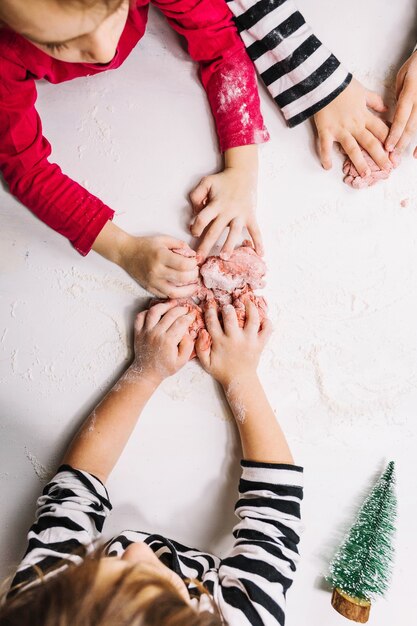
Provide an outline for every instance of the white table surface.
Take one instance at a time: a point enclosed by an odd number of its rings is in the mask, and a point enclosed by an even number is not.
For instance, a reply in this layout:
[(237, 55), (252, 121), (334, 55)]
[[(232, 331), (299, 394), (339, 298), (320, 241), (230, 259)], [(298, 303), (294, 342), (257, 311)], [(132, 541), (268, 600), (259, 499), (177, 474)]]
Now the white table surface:
[[(416, 623), (413, 561), (417, 553), (415, 476), (417, 387), (417, 164), (409, 154), (390, 180), (366, 191), (353, 191), (342, 184), (339, 154), (332, 172), (323, 172), (314, 153), (314, 136), (309, 122), (290, 131), (264, 90), (261, 103), (273, 141), (262, 147), (258, 214), (265, 241), (269, 271), (266, 293), (276, 330), (264, 355), (260, 372), (270, 399), (294, 449), (296, 460), (305, 466), (304, 531), (300, 569), (288, 597), (287, 626), (327, 626), (347, 623), (330, 606), (330, 592), (322, 585), (322, 573), (368, 488), (389, 459), (397, 460), (399, 509), (396, 561), (391, 591), (373, 606), (370, 623), (385, 626)], [(92, 253), (85, 259), (4, 191), (0, 191), (0, 402), (0, 574), (8, 574), (22, 551), (35, 500), (81, 420), (125, 366), (131, 354), (130, 343), (133, 316), (146, 303), (147, 294), (120, 269)], [(146, 36), (119, 71), (60, 85), (40, 84), (38, 105), (54, 157), (67, 172), (116, 209), (115, 223), (134, 233), (168, 233), (190, 241), (186, 228), (190, 213), (186, 194), (201, 176), (218, 168), (216, 140), (205, 96), (189, 58), (161, 16), (152, 13)], [(127, 527), (162, 532), (183, 542), (223, 554), (230, 542), (240, 452), (233, 423), (213, 383), (194, 361), (160, 388), (147, 407), (109, 483), (114, 509), (106, 529), (106, 536)], [(411, 0), (351, 2), (300, 0), (298, 5), (321, 38), (367, 86), (385, 92), (391, 102), (394, 74), (413, 47), (417, 33), (417, 4)]]

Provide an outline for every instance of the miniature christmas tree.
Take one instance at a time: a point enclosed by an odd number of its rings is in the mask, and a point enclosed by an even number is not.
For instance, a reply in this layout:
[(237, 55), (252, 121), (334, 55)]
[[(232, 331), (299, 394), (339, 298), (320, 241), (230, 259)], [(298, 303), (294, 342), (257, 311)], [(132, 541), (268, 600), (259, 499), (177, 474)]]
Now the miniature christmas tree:
[(332, 605), (341, 615), (358, 622), (365, 623), (368, 619), (372, 600), (385, 593), (389, 584), (393, 558), (393, 541), (396, 512), (396, 497), (394, 491), (394, 462), (391, 461), (363, 504), (354, 523), (331, 563), (326, 579), (333, 588)]

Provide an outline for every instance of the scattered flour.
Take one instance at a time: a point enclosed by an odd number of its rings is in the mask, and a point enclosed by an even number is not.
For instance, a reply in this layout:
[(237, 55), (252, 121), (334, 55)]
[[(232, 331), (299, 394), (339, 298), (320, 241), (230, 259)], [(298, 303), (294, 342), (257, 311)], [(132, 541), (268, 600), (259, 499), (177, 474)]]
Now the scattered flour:
[(37, 458), (37, 457), (30, 452), (26, 446), (24, 448), (25, 454), (27, 458), (30, 462), (36, 475), (42, 481), (47, 480), (51, 474), (51, 471), (46, 468)]
[(232, 382), (227, 388), (225, 392), (226, 393), (226, 397), (234, 414), (235, 418), (239, 423), (243, 424), (246, 419), (246, 411), (245, 407), (240, 398), (240, 386), (238, 382)]

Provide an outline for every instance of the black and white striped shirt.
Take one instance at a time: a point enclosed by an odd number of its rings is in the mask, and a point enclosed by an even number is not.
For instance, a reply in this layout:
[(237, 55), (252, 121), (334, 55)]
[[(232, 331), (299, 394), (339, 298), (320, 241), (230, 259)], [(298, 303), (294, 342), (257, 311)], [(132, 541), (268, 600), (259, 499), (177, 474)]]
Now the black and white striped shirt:
[(347, 87), (352, 77), (333, 54), (315, 36), (292, 0), (226, 0), (234, 16), (238, 29), (249, 54), (255, 65), (260, 76), (285, 117), (288, 125), (292, 127), (302, 122), (328, 104)]
[[(229, 554), (223, 559), (185, 546), (159, 535), (127, 530), (107, 543), (108, 556), (120, 556), (131, 543), (145, 541), (161, 560), (183, 578), (198, 578), (212, 595), (225, 621), (231, 626), (275, 626), (284, 624), (286, 591), (292, 584), (298, 560), (298, 548), (300, 529), (300, 505), (302, 498), (302, 468), (293, 465), (267, 464), (242, 461), (242, 474), (239, 486), (239, 498), (234, 509), (239, 520), (233, 530), (234, 544)], [(82, 557), (73, 553), (83, 545), (90, 551), (101, 537), (104, 522), (112, 507), (105, 486), (91, 474), (62, 465), (56, 475), (47, 485), (37, 503), (36, 521), (29, 531), (27, 550), (11, 586), (32, 583), (38, 578), (33, 565), (45, 572), (59, 565), (64, 558), (80, 564)], [(197, 596), (191, 583), (188, 588), (196, 610), (213, 610), (208, 596)], [(66, 565), (64, 561), (61, 566), (48, 575), (58, 575)]]

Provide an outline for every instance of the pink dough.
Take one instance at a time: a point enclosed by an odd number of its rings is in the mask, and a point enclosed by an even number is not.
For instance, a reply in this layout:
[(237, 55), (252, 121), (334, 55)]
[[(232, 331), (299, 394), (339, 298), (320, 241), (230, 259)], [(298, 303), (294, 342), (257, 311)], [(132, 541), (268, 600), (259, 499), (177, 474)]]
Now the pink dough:
[[(346, 157), (343, 166), (344, 182), (355, 189), (361, 189), (375, 185), (379, 181), (389, 178), (390, 172), (382, 171), (379, 167), (365, 150), (361, 149), (363, 155), (371, 171), (370, 175), (365, 177), (361, 177), (349, 157)], [(391, 159), (394, 169), (400, 164), (400, 157), (391, 152)]]
[(207, 259), (200, 269), (200, 273), (206, 288), (214, 290), (219, 290), (231, 293), (236, 290), (248, 286), (252, 289), (262, 288), (264, 284), (263, 278), (266, 272), (266, 266), (262, 258), (257, 255), (250, 242), (245, 240), (241, 246), (234, 251), (228, 260), (224, 260), (219, 257), (212, 256)]
[[(264, 298), (255, 294), (252, 290), (264, 287), (264, 278), (266, 271), (266, 266), (262, 258), (257, 255), (249, 241), (245, 240), (241, 246), (235, 249), (227, 261), (217, 256), (208, 257), (200, 267), (200, 283), (196, 295), (192, 298), (178, 299), (178, 304), (196, 312), (196, 316), (189, 328), (190, 337), (195, 341), (201, 330), (205, 348), (208, 349), (211, 343), (211, 338), (205, 327), (204, 312), (211, 306), (216, 307), (221, 321), (221, 309), (227, 304), (232, 304), (236, 311), (239, 327), (244, 327), (246, 316), (245, 302), (249, 299), (256, 304), (261, 322), (267, 317), (267, 304)], [(182, 256), (191, 257), (196, 256), (187, 248), (178, 248), (172, 250)], [(154, 299), (150, 306), (161, 301)], [(197, 356), (194, 350), (190, 358)]]

